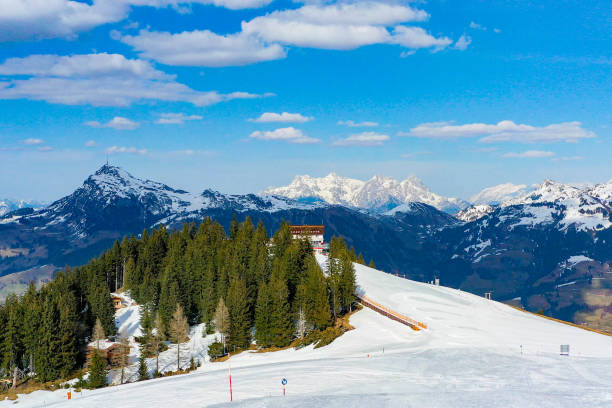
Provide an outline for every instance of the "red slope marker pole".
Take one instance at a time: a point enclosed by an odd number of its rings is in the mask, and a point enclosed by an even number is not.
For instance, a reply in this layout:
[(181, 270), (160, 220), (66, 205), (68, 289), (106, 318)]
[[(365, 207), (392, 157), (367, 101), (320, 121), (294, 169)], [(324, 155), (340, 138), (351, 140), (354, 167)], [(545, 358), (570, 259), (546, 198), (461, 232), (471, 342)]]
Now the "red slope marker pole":
[(232, 384), (231, 373), (231, 355), (232, 354), (228, 353), (228, 359), (229, 377), (229, 384), (230, 398), (230, 402), (234, 401), (233, 400)]

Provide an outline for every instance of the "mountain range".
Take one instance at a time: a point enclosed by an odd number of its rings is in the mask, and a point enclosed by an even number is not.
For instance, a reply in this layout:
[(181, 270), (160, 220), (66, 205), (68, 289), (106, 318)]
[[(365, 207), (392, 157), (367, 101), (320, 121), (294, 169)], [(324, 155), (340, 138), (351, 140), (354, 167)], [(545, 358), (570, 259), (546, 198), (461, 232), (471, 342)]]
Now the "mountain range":
[[(39, 209), (21, 208), (0, 216), (0, 292), (4, 281), (17, 282), (17, 278), (1, 278), (6, 275), (31, 277), (43, 272), (48, 273), (66, 265), (79, 265), (111, 246), (114, 240), (162, 225), (177, 229), (185, 222), (199, 222), (210, 216), (227, 228), (235, 215), (239, 221), (249, 216), (255, 223), (262, 220), (269, 232), (276, 230), (283, 219), (295, 224), (325, 224), (327, 241), (333, 235), (341, 235), (368, 260), (372, 259), (380, 269), (426, 282), (440, 276), (443, 284), (480, 294), (491, 290), (495, 299), (514, 302), (533, 310), (541, 309), (546, 313), (573, 321), (595, 319), (594, 325), (612, 325), (612, 317), (603, 312), (612, 306), (612, 183), (579, 187), (548, 181), (531, 187), (508, 185), (487, 191), (480, 196), (486, 203), (498, 198), (498, 204), (480, 204), (468, 207), (466, 202), (433, 194), (414, 176), (401, 182), (378, 176), (366, 182), (330, 175), (320, 179), (298, 176), (290, 186), (267, 190), (260, 194), (230, 195), (207, 189), (199, 193), (192, 193), (152, 181), (135, 177), (119, 167), (105, 165), (90, 176), (73, 193)], [(462, 210), (454, 216), (447, 212), (452, 207)]]
[(416, 203), (404, 212), (390, 215), (372, 214), (353, 208), (318, 201), (307, 203), (275, 195), (229, 195), (208, 189), (198, 194), (170, 187), (164, 184), (134, 177), (123, 169), (105, 164), (71, 194), (60, 199), (41, 209), (23, 208), (0, 217), (0, 276), (49, 264), (59, 266), (80, 264), (97, 255), (114, 241), (126, 235), (138, 234), (147, 229), (164, 224), (170, 228), (180, 227), (184, 222), (199, 222), (210, 216), (227, 228), (235, 214), (241, 219), (250, 216), (254, 222), (263, 221), (269, 231), (276, 230), (283, 220), (298, 223), (323, 224), (327, 226), (326, 236), (345, 235), (351, 244), (363, 250), (365, 256), (381, 249), (378, 262), (390, 269), (398, 269), (421, 240), (421, 236), (434, 228), (457, 223), (457, 219), (426, 204)]
[(310, 202), (320, 200), (333, 204), (365, 209), (376, 212), (386, 212), (402, 204), (413, 202), (425, 203), (445, 212), (454, 213), (469, 206), (469, 202), (456, 198), (444, 197), (433, 192), (422, 183), (417, 177), (413, 175), (402, 181), (398, 181), (390, 177), (376, 175), (367, 181), (341, 177), (334, 173), (331, 173), (325, 177), (317, 178), (306, 175), (296, 176), (289, 185), (282, 187), (271, 187), (263, 191), (262, 194), (271, 194), (283, 196), (302, 201)]
[(4, 199), (0, 199), (0, 216), (2, 216), (9, 212), (11, 212), (23, 208), (41, 208), (45, 207), (48, 203), (41, 202), (32, 200), (20, 200)]

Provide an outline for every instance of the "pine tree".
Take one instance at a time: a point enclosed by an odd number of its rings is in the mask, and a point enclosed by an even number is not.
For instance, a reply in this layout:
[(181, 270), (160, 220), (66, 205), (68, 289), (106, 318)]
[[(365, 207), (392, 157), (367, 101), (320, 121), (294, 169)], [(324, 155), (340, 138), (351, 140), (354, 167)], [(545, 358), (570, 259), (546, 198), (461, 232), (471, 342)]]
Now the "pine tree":
[(104, 341), (106, 338), (106, 336), (100, 320), (101, 319), (97, 318), (96, 321), (92, 334), (92, 341), (96, 342), (96, 348), (100, 350), (100, 341)]
[(111, 297), (108, 288), (105, 284), (98, 282), (94, 283), (88, 300), (91, 305), (93, 315), (100, 320), (105, 333), (109, 336), (113, 335), (116, 330), (114, 318), (114, 314), (115, 312)]
[(271, 300), (270, 304), (271, 308), (270, 321), (270, 338), (272, 346), (283, 347), (287, 345), (291, 342), (293, 331), (292, 317), (290, 311), (290, 306), (288, 302), (288, 298), (289, 294), (286, 283), (282, 280), (273, 278), (269, 284), (269, 291)]
[(90, 388), (95, 388), (93, 389), (104, 387), (107, 385), (107, 380), (106, 361), (99, 350), (95, 349), (96, 350), (92, 350), (92, 355), (90, 365), (88, 384)]
[(308, 259), (307, 266), (307, 275), (304, 284), (304, 290), (305, 294), (304, 307), (306, 318), (315, 328), (322, 330), (330, 326), (331, 321), (329, 301), (327, 291), (327, 286), (325, 278), (315, 258), (312, 256)]
[(140, 381), (149, 380), (150, 378), (146, 361), (146, 359), (142, 354), (139, 358), (138, 375), (138, 381)]
[(6, 322), (2, 330), (4, 337), (2, 346), (3, 350), (2, 360), (0, 366), (9, 372), (13, 367), (17, 366), (22, 354), (22, 340), (20, 335), (21, 331), (21, 325), (22, 321), (21, 312), (18, 299), (15, 294), (11, 294), (6, 299), (5, 304)]
[(295, 326), (295, 330), (296, 336), (298, 339), (302, 339), (306, 334), (308, 329), (308, 323), (306, 319), (306, 315), (303, 308), (301, 306), (298, 310), (297, 315)]
[(217, 330), (221, 335), (221, 340), (225, 347), (226, 341), (226, 337), (229, 332), (230, 323), (230, 319), (229, 312), (222, 297), (220, 298), (214, 315), (215, 325)]
[(75, 308), (75, 301), (73, 293), (67, 290), (58, 295), (59, 320), (57, 329), (60, 348), (54, 352), (59, 353), (60, 367), (60, 377), (66, 377), (72, 372), (76, 365), (76, 360), (78, 353), (78, 346), (76, 338), (77, 332), (77, 316)]
[(57, 328), (59, 321), (59, 313), (56, 305), (50, 293), (47, 289), (42, 297), (43, 297), (41, 322), (39, 336), (45, 341), (39, 341), (34, 358), (36, 362), (36, 369), (37, 379), (41, 382), (47, 382), (59, 378), (61, 364), (59, 355), (56, 351), (60, 349), (60, 342), (58, 337)]
[(259, 285), (255, 318), (255, 339), (258, 345), (265, 348), (270, 347), (272, 344), (271, 328), (272, 324), (272, 299), (270, 291), (267, 284), (264, 282)]
[(229, 346), (233, 348), (243, 349), (248, 347), (250, 340), (250, 332), (252, 325), (250, 317), (249, 304), (247, 297), (247, 289), (245, 283), (242, 279), (236, 278), (231, 282), (227, 297), (227, 304), (230, 317), (229, 334)]
[(141, 307), (141, 321), (142, 335), (140, 338), (140, 352), (146, 357), (151, 357), (154, 353), (152, 344), (153, 330), (153, 319), (152, 317), (154, 305), (147, 303)]
[(365, 265), (365, 261), (363, 256), (360, 252), (355, 262), (361, 264), (361, 265)]
[(186, 339), (189, 327), (188, 323), (183, 311), (182, 307), (177, 303), (175, 312), (173, 315), (169, 325), (169, 330), (173, 340), (177, 343), (177, 370), (180, 370), (180, 346)]
[(162, 328), (163, 323), (159, 314), (157, 311), (154, 323), (154, 332), (152, 333), (151, 342), (152, 348), (155, 354), (156, 360), (156, 368), (155, 373), (159, 373), (159, 355), (161, 351), (160, 349), (162, 343), (165, 339)]
[(120, 384), (124, 383), (125, 368), (128, 364), (129, 351), (130, 347), (129, 342), (127, 337), (121, 337), (120, 342), (119, 340), (121, 350), (120, 351), (121, 355), (120, 356), (120, 367), (121, 371)]
[(341, 307), (343, 311), (352, 311), (352, 305), (355, 301), (356, 282), (354, 266), (349, 256), (345, 252), (341, 259), (341, 269), (338, 281)]
[[(41, 313), (37, 291), (33, 281), (31, 281), (27, 290), (21, 301), (21, 307), (24, 312), (23, 316), (22, 335), (24, 347), (24, 357), (28, 360), (27, 364), (30, 372), (35, 372), (35, 357), (37, 345), (39, 341)], [(1, 328), (5, 326), (0, 324)]]
[(368, 265), (371, 268), (376, 269), (376, 266), (373, 259), (371, 259)]
[(357, 261), (358, 257), (357, 258), (356, 252), (354, 246), (351, 245), (351, 246), (348, 252), (349, 257), (352, 262)]

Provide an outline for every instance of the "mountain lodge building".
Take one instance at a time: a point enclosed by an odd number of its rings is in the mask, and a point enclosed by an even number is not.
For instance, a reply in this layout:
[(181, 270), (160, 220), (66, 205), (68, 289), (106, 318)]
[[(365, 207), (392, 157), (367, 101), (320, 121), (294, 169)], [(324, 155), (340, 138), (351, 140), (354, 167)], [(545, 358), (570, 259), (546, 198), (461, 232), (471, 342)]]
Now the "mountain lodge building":
[(324, 237), (325, 225), (290, 225), (290, 228), (293, 239), (297, 239), (305, 237), (308, 238), (313, 246), (315, 253), (323, 253), (329, 251), (329, 244), (324, 242)]

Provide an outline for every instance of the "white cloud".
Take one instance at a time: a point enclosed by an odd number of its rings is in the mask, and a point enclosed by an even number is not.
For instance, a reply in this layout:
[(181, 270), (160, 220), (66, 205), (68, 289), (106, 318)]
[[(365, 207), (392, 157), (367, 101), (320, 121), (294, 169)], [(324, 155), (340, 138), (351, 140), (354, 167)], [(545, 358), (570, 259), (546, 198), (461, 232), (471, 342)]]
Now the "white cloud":
[(183, 113), (161, 113), (160, 118), (155, 121), (156, 124), (182, 124), (186, 121), (202, 120), (204, 118), (199, 115), (187, 115)]
[(84, 146), (87, 147), (95, 147), (99, 144), (95, 141), (93, 140), (89, 140), (85, 142)]
[(226, 35), (219, 35), (207, 30), (200, 30), (173, 34), (165, 32), (153, 32), (142, 30), (135, 36), (124, 36), (119, 39), (125, 43), (130, 45), (144, 57), (153, 59), (168, 65), (187, 66), (206, 66), (210, 67), (237, 66), (266, 61), (281, 59), (287, 55), (285, 50), (280, 44), (266, 44), (257, 37), (241, 33)]
[(112, 128), (118, 130), (133, 130), (139, 127), (139, 123), (126, 118), (117, 116), (111, 120), (105, 123), (103, 123), (96, 121), (91, 121), (85, 122), (85, 125), (96, 128)]
[(325, 25), (299, 21), (285, 20), (268, 16), (256, 18), (247, 23), (243, 23), (242, 27), (245, 32), (256, 35), (270, 42), (278, 42), (295, 46), (324, 49), (345, 50), (355, 49), (362, 46), (389, 42), (389, 34), (386, 28), (380, 26), (366, 25)]
[(337, 124), (340, 125), (351, 127), (375, 127), (379, 126), (379, 123), (371, 121), (356, 122), (352, 120), (348, 120), (346, 121), (338, 121)]
[(581, 139), (597, 137), (594, 133), (582, 128), (580, 122), (567, 122), (540, 127), (516, 123), (507, 120), (494, 124), (475, 123), (462, 125), (455, 125), (450, 122), (424, 123), (417, 126), (406, 133), (401, 133), (404, 135), (422, 138), (448, 139), (480, 137), (479, 141), (487, 143), (496, 142), (518, 142), (523, 143), (546, 142), (576, 142)]
[(53, 151), (53, 148), (49, 146), (42, 146), (37, 148), (37, 151), (42, 152), (46, 152)]
[(274, 122), (287, 123), (303, 123), (314, 119), (312, 117), (303, 116), (303, 115), (299, 113), (293, 113), (283, 112), (279, 114), (270, 112), (265, 112), (259, 117), (255, 119), (249, 119), (249, 121), (259, 123), (270, 123)]
[(487, 29), (487, 28), (473, 21), (471, 21), (469, 25), (470, 28), (480, 30), (486, 31)]
[(90, 4), (78, 1), (60, 0), (3, 0), (0, 4), (0, 41), (8, 41), (60, 37), (72, 37), (77, 33), (105, 23), (118, 21), (126, 17), (129, 7), (124, 1), (111, 1), (97, 0)]
[(388, 135), (376, 133), (377, 132), (362, 132), (364, 133), (350, 135), (346, 138), (338, 140), (331, 145), (335, 146), (381, 146), (386, 141), (390, 139)]
[(136, 35), (122, 35), (117, 32), (112, 32), (113, 37), (131, 46), (144, 57), (153, 59), (168, 65), (187, 66), (204, 66), (215, 67), (244, 65), (285, 58), (288, 50), (282, 45), (325, 49), (348, 50), (371, 44), (397, 44), (411, 49), (430, 48), (436, 51), (449, 46), (453, 41), (446, 37), (436, 38), (420, 27), (408, 27), (402, 24), (427, 20), (429, 16), (426, 12), (404, 5), (378, 1), (349, 2), (306, 4), (296, 9), (279, 10), (242, 22), (241, 31), (222, 35), (206, 30), (185, 31), (180, 33), (156, 32), (142, 30)]
[[(268, 42), (279, 43), (303, 47), (343, 50), (348, 50), (371, 44), (398, 44), (411, 48), (442, 48), (453, 42), (446, 38), (438, 39), (428, 34), (421, 27), (408, 27), (397, 24), (425, 20), (429, 17), (426, 12), (402, 5), (370, 1), (363, 2), (327, 4), (309, 4), (294, 10), (277, 11), (242, 23), (242, 31), (247, 34), (256, 36)], [(393, 27), (393, 33), (390, 33), (387, 27)]]
[[(188, 102), (200, 107), (234, 99), (254, 98), (267, 95), (259, 95), (243, 92), (235, 92), (227, 94), (221, 94), (215, 91), (198, 91), (175, 81), (173, 77), (154, 69), (148, 62), (137, 60), (130, 60), (120, 55), (103, 53), (62, 57), (51, 55), (40, 55), (29, 57), (8, 59), (0, 68), (5, 75), (14, 75), (18, 77), (4, 81), (0, 80), (0, 99), (30, 99), (70, 105), (78, 105), (89, 104), (95, 106), (128, 106), (134, 103), (150, 100), (159, 100), (171, 102)], [(24, 74), (32, 77), (25, 79), (19, 77)]]
[(497, 28), (494, 28), (493, 31), (498, 34), (501, 33), (501, 30)]
[(562, 156), (564, 157), (560, 157), (551, 159), (553, 161), (575, 161), (582, 160), (585, 158), (582, 156)]
[(395, 27), (393, 31), (393, 35), (389, 42), (399, 44), (405, 47), (414, 49), (423, 48), (434, 48), (434, 50), (439, 50), (444, 48), (451, 44), (452, 40), (446, 37), (437, 38), (429, 34), (423, 29), (420, 27), (409, 27), (400, 25)]
[(462, 51), (467, 49), (469, 45), (470, 45), (472, 41), (471, 37), (467, 36), (464, 34), (457, 40), (454, 46), (454, 48)]
[(89, 54), (68, 56), (50, 55), (32, 55), (22, 58), (7, 58), (0, 66), (0, 75), (13, 76), (18, 75), (59, 77), (68, 78), (114, 77), (148, 79), (170, 79), (174, 77), (155, 69), (148, 61), (133, 59), (128, 59), (119, 54), (97, 53), (99, 54)]
[(503, 155), (502, 157), (511, 158), (545, 158), (555, 156), (554, 152), (547, 151), (531, 150), (518, 153), (514, 152), (510, 152)]
[(197, 3), (202, 4), (210, 4), (231, 9), (238, 9), (262, 7), (268, 4), (273, 0), (94, 0), (89, 2), (66, 0), (1, 0), (0, 5), (0, 41), (14, 41), (60, 37), (73, 38), (79, 33), (107, 23), (119, 22), (128, 16), (132, 6), (173, 7), (180, 12), (188, 10), (185, 5)]
[(23, 139), (22, 143), (28, 145), (38, 145), (43, 143), (45, 142), (41, 139), (37, 138), (29, 138), (24, 140)]
[(124, 154), (122, 153), (132, 154), (145, 155), (148, 153), (148, 149), (139, 149), (135, 147), (113, 146), (108, 148), (104, 151), (108, 154)]
[(429, 16), (425, 11), (414, 9), (410, 7), (399, 4), (392, 4), (375, 1), (362, 1), (358, 2), (339, 2), (335, 4), (308, 4), (297, 9), (278, 11), (268, 14), (266, 17), (278, 18), (286, 21), (297, 21), (308, 23), (326, 25), (351, 25), (355, 26), (366, 25), (373, 25), (388, 26), (404, 22), (414, 22), (427, 20)]
[(281, 128), (271, 131), (255, 131), (251, 133), (249, 137), (253, 139), (266, 140), (278, 140), (296, 144), (308, 144), (319, 143), (321, 139), (313, 138), (309, 137), (303, 134), (301, 130), (291, 127)]

